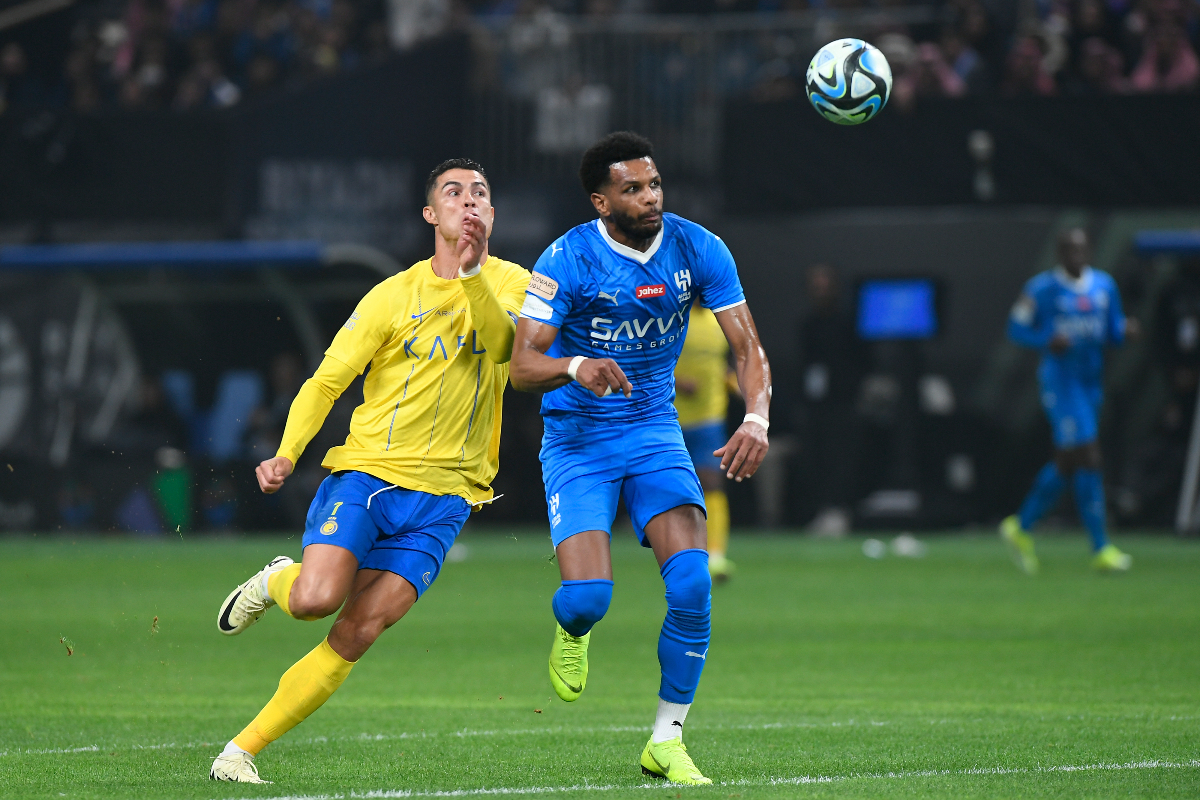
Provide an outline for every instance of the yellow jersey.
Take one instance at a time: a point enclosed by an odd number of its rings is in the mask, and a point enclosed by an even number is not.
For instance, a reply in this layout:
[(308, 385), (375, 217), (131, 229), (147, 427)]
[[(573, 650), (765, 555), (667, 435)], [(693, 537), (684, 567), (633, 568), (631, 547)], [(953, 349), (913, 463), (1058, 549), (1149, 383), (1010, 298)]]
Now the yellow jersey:
[[(380, 283), (363, 298), (325, 353), (361, 374), (370, 366), (363, 385), (364, 402), (354, 411), (346, 444), (330, 449), (321, 465), (332, 470), (358, 470), (404, 488), (439, 495), (458, 495), (474, 505), (492, 498), (491, 482), (497, 473), (503, 394), (509, 375), (509, 353), (503, 354), (502, 363), (491, 360), (479, 338), (461, 280), (437, 277), (429, 258)], [(530, 273), (518, 265), (489, 256), (480, 272), (502, 307), (515, 322), (524, 300)]]
[(692, 309), (687, 335), (675, 372), (676, 382), (686, 380), (696, 384), (696, 390), (688, 395), (676, 389), (675, 403), (681, 427), (689, 427), (714, 422), (724, 422), (728, 405), (728, 391), (726, 381), (729, 345), (714, 313), (710, 310), (698, 306)]

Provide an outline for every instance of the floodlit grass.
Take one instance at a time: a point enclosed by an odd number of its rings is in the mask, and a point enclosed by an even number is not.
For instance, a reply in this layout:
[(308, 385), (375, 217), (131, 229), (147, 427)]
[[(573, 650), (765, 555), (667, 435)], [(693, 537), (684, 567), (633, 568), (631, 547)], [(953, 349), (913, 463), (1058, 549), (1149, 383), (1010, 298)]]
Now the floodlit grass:
[(215, 629), (216, 608), (230, 589), (279, 552), (299, 557), (297, 537), (174, 541), (0, 539), (0, 586), (6, 611), (0, 626), (0, 795), (6, 797), (228, 798), (367, 794), (387, 796), (550, 794), (578, 797), (1198, 797), (1200, 788), (1200, 545), (1166, 538), (1124, 537), (1120, 543), (1136, 557), (1132, 574), (1112, 578), (1091, 574), (1082, 534), (1042, 541), (1043, 574), (1033, 580), (1017, 573), (993, 537), (930, 537), (926, 558), (867, 560), (858, 541), (734, 537), (735, 580), (714, 590), (714, 643), (685, 737), (699, 766), (719, 784), (707, 790), (649, 784), (636, 765), (656, 706), (656, 638), (665, 608), (653, 557), (620, 534), (614, 555), (617, 586), (611, 612), (594, 632), (588, 692), (574, 705), (552, 698), (545, 665), (554, 625), (548, 602), (559, 580), (545, 532), (465, 535), (471, 557), (448, 568), (410, 616), (386, 634), (324, 708), (259, 756), (260, 771), (273, 786), (217, 785), (206, 778), (212, 756), (263, 706), (283, 671), (322, 639), (329, 623), (297, 623), (274, 610), (242, 637), (224, 638)]

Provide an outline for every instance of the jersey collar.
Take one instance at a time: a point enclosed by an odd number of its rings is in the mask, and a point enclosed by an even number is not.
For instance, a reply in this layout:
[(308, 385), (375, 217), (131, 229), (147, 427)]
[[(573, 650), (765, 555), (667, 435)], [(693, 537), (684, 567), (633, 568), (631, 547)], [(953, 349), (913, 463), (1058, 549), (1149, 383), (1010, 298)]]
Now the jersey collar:
[(1064, 287), (1078, 293), (1087, 293), (1091, 288), (1094, 280), (1093, 269), (1089, 266), (1084, 266), (1078, 279), (1073, 278), (1060, 266), (1055, 268), (1055, 277)]
[(605, 242), (614, 252), (634, 260), (644, 265), (652, 258), (660, 247), (665, 229), (665, 225), (661, 228), (650, 247), (644, 252), (631, 248), (616, 241), (610, 236), (602, 219), (596, 219), (596, 225)]

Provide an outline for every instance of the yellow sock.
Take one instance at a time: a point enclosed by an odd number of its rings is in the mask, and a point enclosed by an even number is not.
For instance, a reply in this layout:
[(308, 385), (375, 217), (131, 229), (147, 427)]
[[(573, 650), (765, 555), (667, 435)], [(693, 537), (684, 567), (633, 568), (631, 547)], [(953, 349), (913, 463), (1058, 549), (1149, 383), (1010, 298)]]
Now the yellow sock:
[(729, 537), (730, 522), (728, 501), (726, 494), (722, 491), (707, 491), (704, 495), (707, 513), (708, 549), (710, 554), (721, 556), (726, 554)]
[(331, 648), (327, 639), (290, 668), (281, 678), (277, 692), (249, 725), (232, 740), (236, 745), (254, 755), (312, 714), (333, 694), (346, 678), (354, 665), (341, 657)]
[(277, 604), (282, 611), (289, 616), (294, 616), (290, 610), (289, 601), (291, 589), (301, 570), (301, 563), (295, 563), (273, 573), (268, 577), (267, 586), (269, 595)]

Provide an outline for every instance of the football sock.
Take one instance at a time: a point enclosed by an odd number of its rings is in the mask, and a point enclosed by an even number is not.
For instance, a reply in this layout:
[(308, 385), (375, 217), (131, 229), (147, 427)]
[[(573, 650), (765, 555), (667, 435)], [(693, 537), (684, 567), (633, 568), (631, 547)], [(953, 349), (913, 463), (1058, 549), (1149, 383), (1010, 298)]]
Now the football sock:
[(1019, 518), (1022, 530), (1029, 531), (1047, 513), (1057, 504), (1064, 486), (1064, 481), (1055, 463), (1051, 461), (1041, 469), (1035, 479), (1033, 487), (1023, 502), (1019, 512)]
[(338, 689), (355, 664), (345, 660), (332, 649), (326, 639), (283, 674), (274, 696), (247, 727), (233, 739), (233, 744), (255, 756), (265, 747), (304, 720), (322, 705)]
[(280, 570), (270, 573), (267, 577), (266, 583), (267, 595), (276, 602), (279, 607), (286, 614), (295, 618), (289, 607), (289, 601), (291, 589), (301, 570), (301, 563), (294, 563)]
[(659, 698), (670, 703), (686, 705), (692, 702), (704, 665), (710, 639), (711, 579), (708, 570), (708, 552), (700, 549), (687, 549), (674, 554), (662, 565), (661, 572), (666, 588), (667, 612), (659, 639), (658, 652), (662, 676), (660, 685)]
[(683, 726), (690, 704), (671, 703), (660, 699), (657, 714), (652, 733), (652, 742), (658, 743), (678, 738), (682, 738)]
[(1080, 469), (1075, 472), (1073, 486), (1078, 511), (1082, 521), (1091, 539), (1093, 551), (1098, 551), (1108, 543), (1106, 532), (1106, 507), (1101, 471), (1089, 469)]
[(562, 585), (553, 596), (552, 605), (554, 616), (565, 631), (573, 636), (583, 636), (605, 615), (610, 605), (613, 592), (613, 581), (601, 579), (588, 580), (562, 581)]
[(708, 553), (722, 556), (726, 554), (728, 545), (730, 522), (728, 500), (726, 494), (722, 491), (717, 490), (704, 492), (704, 499), (707, 512)]

